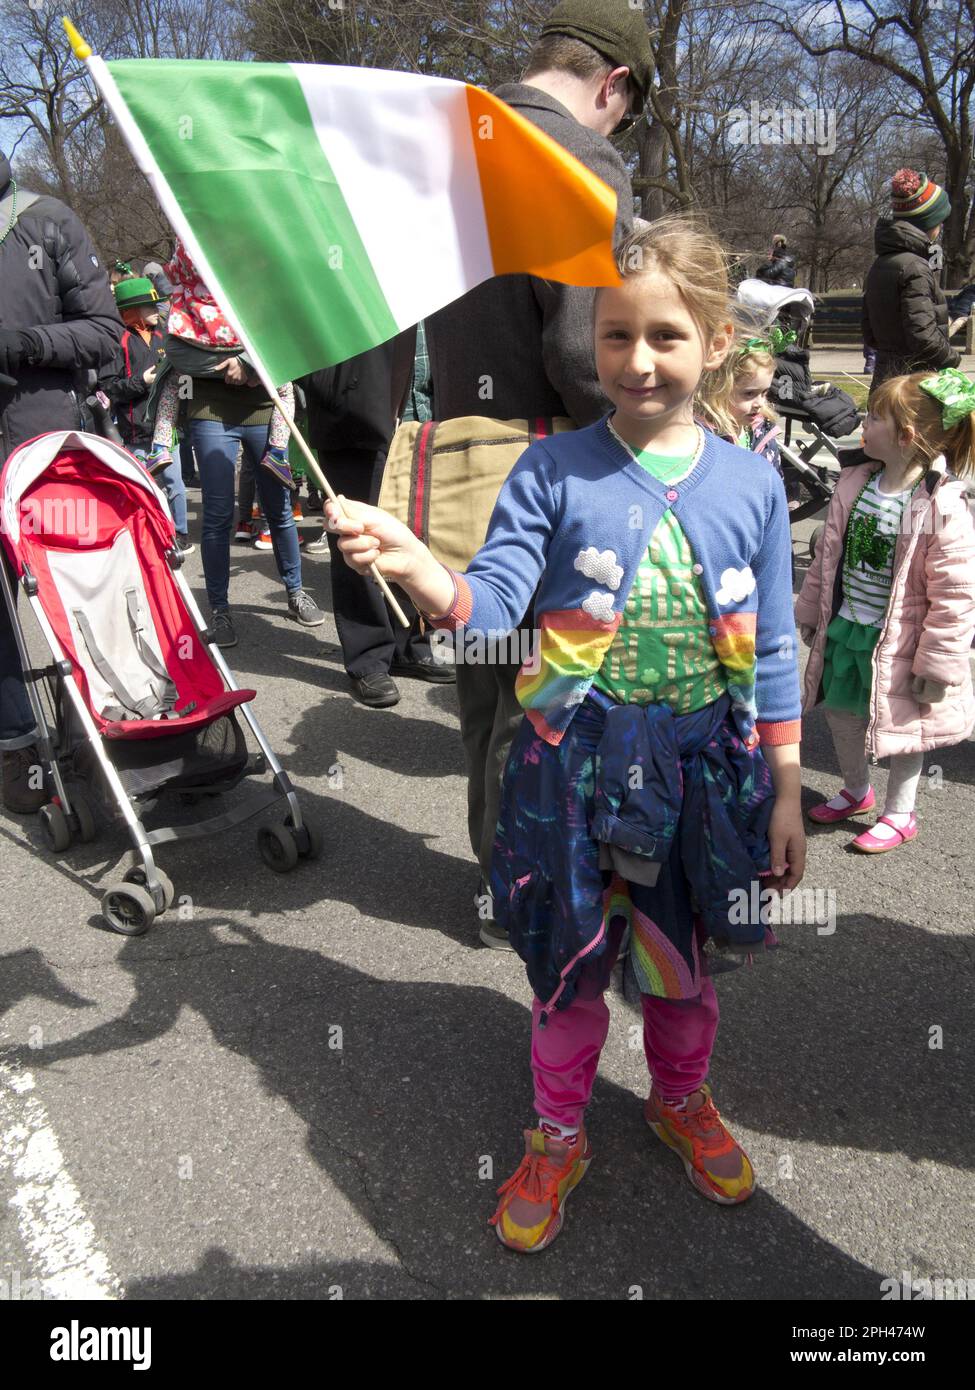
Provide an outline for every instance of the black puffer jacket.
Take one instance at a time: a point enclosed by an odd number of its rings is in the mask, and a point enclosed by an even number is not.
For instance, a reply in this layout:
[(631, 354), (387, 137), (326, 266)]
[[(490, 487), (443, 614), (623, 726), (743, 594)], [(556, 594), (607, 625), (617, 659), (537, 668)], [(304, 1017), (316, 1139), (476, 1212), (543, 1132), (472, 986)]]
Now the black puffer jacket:
[[(71, 210), (54, 198), (43, 196), (25, 209), (0, 246), (0, 326), (6, 329), (34, 330), (42, 346), (41, 362), (17, 369), (17, 387), (0, 386), (0, 462), (21, 442), (46, 431), (79, 427), (81, 419), (73, 387), (78, 369), (102, 368), (115, 359), (123, 329), (104, 268), (83, 225)], [(0, 198), (9, 191), (10, 167), (6, 157), (0, 154)]]
[(755, 278), (770, 285), (791, 288), (795, 287), (796, 269), (795, 258), (786, 251), (773, 253), (768, 261), (759, 266), (755, 273)]
[(874, 237), (877, 256), (865, 280), (862, 321), (864, 347), (875, 349), (877, 356), (873, 387), (887, 378), (920, 370), (933, 370), (959, 365), (960, 353), (948, 344), (948, 306), (927, 257), (932, 245), (923, 231), (906, 221), (887, 218), (878, 221)]

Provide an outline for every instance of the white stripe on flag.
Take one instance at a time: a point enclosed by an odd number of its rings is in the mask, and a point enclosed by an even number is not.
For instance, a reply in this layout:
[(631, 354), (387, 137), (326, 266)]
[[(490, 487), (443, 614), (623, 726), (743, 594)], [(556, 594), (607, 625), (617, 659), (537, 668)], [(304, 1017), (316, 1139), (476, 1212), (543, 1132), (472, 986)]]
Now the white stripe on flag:
[(301, 85), (320, 144), (334, 172), (395, 320), (402, 328), (416, 323), (429, 309), (433, 285), (438, 303), (447, 304), (494, 273), (468, 110), (465, 84), (443, 79), (420, 80), (417, 75), (364, 68), (292, 64), (292, 69)]

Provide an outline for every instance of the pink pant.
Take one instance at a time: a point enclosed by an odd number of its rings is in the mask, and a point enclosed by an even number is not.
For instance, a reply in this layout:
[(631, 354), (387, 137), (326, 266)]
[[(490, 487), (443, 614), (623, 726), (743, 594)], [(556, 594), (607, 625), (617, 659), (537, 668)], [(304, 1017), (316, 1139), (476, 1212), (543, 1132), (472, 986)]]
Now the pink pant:
[[(610, 1013), (601, 993), (591, 998), (576, 997), (566, 1010), (550, 1012), (545, 1029), (539, 1028), (540, 1002), (533, 999), (532, 1060), (537, 1115), (565, 1126), (578, 1127), (591, 1095), (600, 1056), (608, 1031)], [(701, 1085), (707, 1074), (719, 1018), (717, 998), (710, 978), (703, 977), (700, 997), (687, 1000), (672, 1000), (642, 995), (643, 1041), (649, 1072), (658, 1092), (669, 1099), (687, 1096)]]

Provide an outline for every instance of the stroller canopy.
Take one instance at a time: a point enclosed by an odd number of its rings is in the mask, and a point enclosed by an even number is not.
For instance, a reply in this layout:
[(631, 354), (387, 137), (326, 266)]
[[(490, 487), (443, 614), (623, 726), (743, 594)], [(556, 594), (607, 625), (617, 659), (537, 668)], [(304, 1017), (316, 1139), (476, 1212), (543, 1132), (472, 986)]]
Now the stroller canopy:
[(744, 280), (738, 286), (736, 297), (739, 304), (755, 322), (758, 327), (766, 328), (772, 325), (783, 310), (792, 309), (804, 327), (811, 321), (815, 306), (814, 297), (809, 290), (802, 288), (785, 288), (769, 285), (762, 281), (753, 278)]
[(165, 512), (165, 497), (146, 470), (126, 451), (110, 441), (92, 434), (76, 431), (61, 431), (44, 434), (20, 446), (10, 454), (0, 474), (0, 509), (2, 513), (2, 529), (12, 546), (18, 546), (21, 534), (21, 518), (20, 501), (63, 451), (82, 450), (93, 455), (108, 470), (127, 482), (145, 490)]

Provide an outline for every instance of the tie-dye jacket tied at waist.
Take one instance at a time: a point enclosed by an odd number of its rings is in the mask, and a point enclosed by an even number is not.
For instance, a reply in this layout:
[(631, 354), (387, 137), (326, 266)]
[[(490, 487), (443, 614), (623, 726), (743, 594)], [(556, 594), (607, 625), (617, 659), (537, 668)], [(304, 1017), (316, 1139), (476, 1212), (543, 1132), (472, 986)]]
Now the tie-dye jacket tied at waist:
[[(722, 944), (757, 945), (765, 938), (764, 924), (741, 921), (731, 904), (749, 899), (752, 882), (769, 867), (768, 827), (775, 798), (770, 771), (759, 749), (747, 747), (732, 718), (728, 696), (698, 711), (678, 716), (666, 705), (620, 705), (595, 689), (588, 695), (559, 746), (543, 741), (526, 719), (516, 737), (506, 770), (491, 875), (495, 917), (526, 964), (531, 985), (546, 1009), (567, 1007), (575, 996), (578, 971), (604, 951), (608, 924), (603, 898), (611, 868), (634, 887), (662, 882), (661, 904), (676, 900), (665, 882), (668, 875), (682, 875), (706, 934)], [(656, 925), (686, 954), (691, 924), (659, 913)]]

